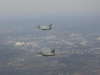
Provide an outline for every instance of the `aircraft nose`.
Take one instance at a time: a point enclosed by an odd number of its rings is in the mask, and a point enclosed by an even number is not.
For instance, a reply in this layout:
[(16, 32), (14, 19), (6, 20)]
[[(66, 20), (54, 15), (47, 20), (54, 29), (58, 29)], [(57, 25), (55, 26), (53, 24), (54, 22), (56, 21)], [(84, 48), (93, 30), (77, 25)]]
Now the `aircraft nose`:
[(36, 53), (39, 54), (39, 52)]
[(41, 52), (37, 52), (37, 54), (41, 54)]

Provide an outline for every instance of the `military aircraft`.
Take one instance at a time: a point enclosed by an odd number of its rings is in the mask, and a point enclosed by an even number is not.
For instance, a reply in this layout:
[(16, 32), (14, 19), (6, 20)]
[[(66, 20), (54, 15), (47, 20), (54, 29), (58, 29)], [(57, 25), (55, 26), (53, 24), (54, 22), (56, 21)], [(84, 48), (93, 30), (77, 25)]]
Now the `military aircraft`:
[(51, 28), (52, 24), (48, 25), (50, 26), (43, 26), (39, 25), (35, 27), (37, 27), (41, 30), (49, 30), (53, 28)]
[(55, 56), (55, 50), (50, 51), (52, 52), (40, 52), (42, 51), (38, 52), (36, 53), (42, 56)]

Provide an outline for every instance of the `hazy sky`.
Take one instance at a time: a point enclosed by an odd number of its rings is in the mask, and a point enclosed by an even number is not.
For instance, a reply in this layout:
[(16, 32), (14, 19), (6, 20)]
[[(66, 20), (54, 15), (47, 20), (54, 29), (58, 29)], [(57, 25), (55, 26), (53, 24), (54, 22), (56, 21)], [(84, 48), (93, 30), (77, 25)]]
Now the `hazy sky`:
[(16, 15), (14, 16), (19, 16), (24, 15), (22, 16), (27, 15), (25, 16), (30, 15), (36, 16), (35, 15), (50, 14), (58, 14), (73, 13), (99, 13), (100, 11), (100, 0), (0, 0), (0, 16), (2, 17), (4, 16), (5, 17), (9, 15), (12, 16)]
[[(60, 18), (67, 17), (75, 16), (76, 19), (78, 17), (75, 15), (81, 16), (85, 16), (83, 15), (87, 16), (88, 15), (92, 16), (99, 15), (100, 17), (100, 0), (0, 0), (0, 19), (8, 19), (13, 18), (11, 19), (15, 18), (13, 19), (28, 18), (35, 18), (35, 19), (47, 17), (48, 18), (58, 18), (56, 17)], [(70, 19), (72, 18), (67, 18)]]

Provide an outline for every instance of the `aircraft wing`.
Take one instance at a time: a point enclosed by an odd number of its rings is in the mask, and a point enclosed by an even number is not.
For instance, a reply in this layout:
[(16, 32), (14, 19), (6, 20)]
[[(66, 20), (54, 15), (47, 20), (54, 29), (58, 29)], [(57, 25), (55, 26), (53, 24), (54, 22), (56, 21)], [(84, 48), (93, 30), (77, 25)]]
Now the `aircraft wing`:
[(53, 56), (53, 54), (51, 53), (44, 53), (41, 55), (46, 56)]

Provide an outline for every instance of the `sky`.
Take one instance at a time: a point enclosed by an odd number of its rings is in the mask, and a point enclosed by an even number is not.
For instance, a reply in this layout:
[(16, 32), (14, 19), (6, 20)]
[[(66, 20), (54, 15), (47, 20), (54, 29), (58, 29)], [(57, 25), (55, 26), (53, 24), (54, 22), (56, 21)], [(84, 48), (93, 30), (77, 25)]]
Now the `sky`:
[(100, 17), (100, 0), (0, 0), (0, 20), (3, 19), (1, 20), (5, 19), (3, 20), (8, 19), (23, 19), (27, 18), (32, 19), (30, 18), (34, 19), (32, 18), (36, 19), (40, 18), (41, 19), (46, 18), (44, 19), (51, 18), (56, 18), (71, 17), (83, 16), (83, 17), (88, 15), (92, 16), (99, 15)]

